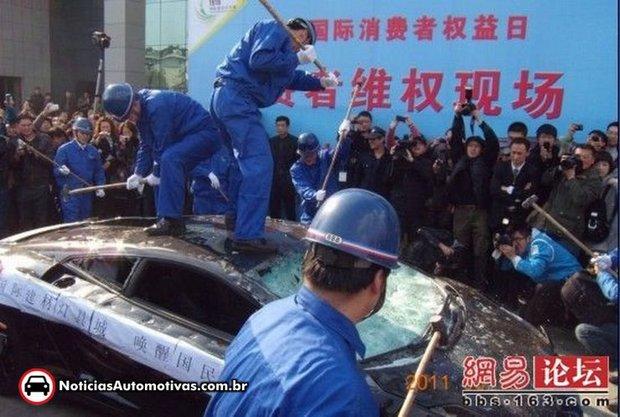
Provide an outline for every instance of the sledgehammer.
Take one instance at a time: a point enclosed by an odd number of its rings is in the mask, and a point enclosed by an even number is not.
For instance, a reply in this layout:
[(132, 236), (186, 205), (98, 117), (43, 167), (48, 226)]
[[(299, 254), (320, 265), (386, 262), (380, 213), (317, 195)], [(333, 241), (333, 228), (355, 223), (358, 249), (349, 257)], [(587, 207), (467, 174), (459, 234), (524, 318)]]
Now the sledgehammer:
[(522, 207), (527, 209), (532, 208), (542, 215), (548, 220), (566, 236), (585, 252), (590, 257), (596, 256), (596, 254), (569, 231), (548, 213), (535, 202), (539, 199), (536, 195), (532, 195), (522, 202)]
[(413, 379), (409, 385), (407, 395), (399, 412), (398, 417), (408, 417), (414, 402), (418, 389), (418, 380), (425, 370), (428, 363), (441, 339), (447, 340), (447, 331), (445, 323), (442, 316), (438, 315), (434, 315), (431, 319), (430, 322), (433, 333), (430, 341), (415, 372)]
[[(539, 199), (536, 195), (532, 195), (522, 202), (522, 207), (527, 209), (532, 208), (542, 215), (548, 220), (559, 230), (574, 243), (581, 249), (591, 258), (598, 255), (582, 242), (561, 224), (535, 202)], [(610, 269), (609, 272), (617, 277), (617, 273)]]

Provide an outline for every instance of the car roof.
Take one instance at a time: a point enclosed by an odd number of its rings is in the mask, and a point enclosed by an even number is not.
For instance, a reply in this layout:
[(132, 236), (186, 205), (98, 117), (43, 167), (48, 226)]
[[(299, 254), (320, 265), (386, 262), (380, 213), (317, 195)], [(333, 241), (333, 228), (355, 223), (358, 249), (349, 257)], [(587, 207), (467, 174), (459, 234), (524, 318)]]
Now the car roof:
[(305, 234), (305, 228), (297, 223), (268, 218), (266, 222), (266, 237), (270, 244), (275, 245), (278, 249), (278, 253), (270, 254), (249, 254), (230, 251), (229, 239), (231, 232), (226, 230), (223, 216), (186, 216), (186, 232), (181, 237), (159, 236), (153, 237), (146, 234), (143, 229), (155, 220), (151, 218), (120, 218), (97, 221), (90, 221), (50, 227), (14, 236), (1, 242), (15, 245), (15, 249), (22, 248), (42, 253), (53, 254), (56, 259), (77, 255), (101, 255), (120, 252), (130, 256), (140, 256), (167, 259), (177, 259), (192, 262), (202, 261), (224, 269), (232, 269), (244, 274), (260, 265), (269, 263), (285, 254), (303, 250), (305, 245), (302, 239)]

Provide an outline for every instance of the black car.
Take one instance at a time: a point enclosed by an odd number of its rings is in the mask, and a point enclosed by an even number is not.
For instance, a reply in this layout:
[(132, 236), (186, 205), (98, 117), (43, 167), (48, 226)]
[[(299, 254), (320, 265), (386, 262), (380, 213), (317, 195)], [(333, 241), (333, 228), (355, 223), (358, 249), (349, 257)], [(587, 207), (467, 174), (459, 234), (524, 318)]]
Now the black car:
[[(187, 231), (181, 238), (148, 236), (142, 231), (153, 219), (125, 218), (60, 225), (27, 232), (0, 241), (0, 322), (5, 323), (7, 343), (0, 359), (0, 387), (10, 387), (21, 372), (34, 366), (52, 371), (58, 379), (101, 381), (214, 381), (222, 369), (225, 350), (246, 319), (265, 303), (293, 294), (300, 285), (300, 265), (306, 244), (302, 239), (306, 230), (296, 223), (268, 220), (266, 237), (278, 247), (277, 254), (248, 255), (231, 252), (227, 245), (227, 233), (222, 216), (199, 216), (187, 218)], [(546, 408), (477, 408), (464, 406), (461, 391), (464, 357), (486, 356), (496, 358), (499, 364), (505, 356), (518, 354), (527, 357), (554, 353), (548, 336), (470, 287), (452, 280), (431, 277), (403, 263), (388, 279), (387, 299), (381, 311), (357, 326), (367, 347), (367, 357), (360, 362), (384, 415), (396, 415), (405, 395), (405, 378), (414, 372), (431, 335), (430, 318), (439, 313), (447, 323), (449, 337), (433, 358), (426, 373), (442, 381), (441, 386), (420, 392), (416, 400), (419, 415), (555, 415)], [(152, 414), (200, 415), (208, 400), (207, 394), (195, 392), (167, 393), (118, 392), (89, 394), (89, 399), (112, 408)]]

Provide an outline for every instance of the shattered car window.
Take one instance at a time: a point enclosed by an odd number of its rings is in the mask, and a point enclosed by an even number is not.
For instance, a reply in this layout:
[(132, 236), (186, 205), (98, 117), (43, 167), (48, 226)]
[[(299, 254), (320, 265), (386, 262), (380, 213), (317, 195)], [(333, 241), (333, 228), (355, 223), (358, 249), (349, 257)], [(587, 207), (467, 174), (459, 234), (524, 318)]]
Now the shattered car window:
[[(413, 344), (418, 342), (423, 335), (431, 317), (440, 312), (444, 301), (444, 295), (430, 278), (423, 273), (402, 264), (399, 268), (391, 272), (387, 281), (386, 299), (382, 309), (376, 314), (357, 325), (358, 330), (367, 349), (365, 357), (371, 357)], [(301, 284), (301, 266), (303, 254), (299, 252), (293, 252), (280, 257), (268, 266), (251, 272), (258, 276), (258, 280), (272, 292), (280, 297), (286, 297), (295, 293)]]

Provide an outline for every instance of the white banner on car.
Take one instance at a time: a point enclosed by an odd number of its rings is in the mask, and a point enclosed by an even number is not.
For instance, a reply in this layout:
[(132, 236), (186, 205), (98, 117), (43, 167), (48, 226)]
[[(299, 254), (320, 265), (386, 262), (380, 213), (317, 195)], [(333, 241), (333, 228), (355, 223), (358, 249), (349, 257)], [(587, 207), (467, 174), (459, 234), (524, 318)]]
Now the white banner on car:
[[(0, 273), (0, 304), (22, 311), (22, 312), (78, 329), (100, 343), (142, 364), (180, 381), (216, 381), (223, 368), (223, 359), (218, 357), (183, 339), (179, 339), (149, 327), (114, 311), (110, 307), (112, 299), (117, 298), (114, 294), (106, 293), (101, 287), (75, 277), (75, 283), (66, 288), (60, 288), (10, 267), (5, 267)], [(96, 297), (97, 302), (90, 301)]]

